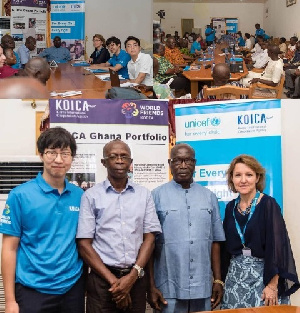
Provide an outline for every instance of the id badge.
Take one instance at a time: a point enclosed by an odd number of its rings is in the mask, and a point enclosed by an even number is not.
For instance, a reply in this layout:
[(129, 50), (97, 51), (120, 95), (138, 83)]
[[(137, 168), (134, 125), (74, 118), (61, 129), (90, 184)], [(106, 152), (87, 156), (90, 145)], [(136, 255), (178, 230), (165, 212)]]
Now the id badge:
[(242, 250), (243, 257), (244, 256), (251, 256), (251, 249), (246, 247), (245, 246)]

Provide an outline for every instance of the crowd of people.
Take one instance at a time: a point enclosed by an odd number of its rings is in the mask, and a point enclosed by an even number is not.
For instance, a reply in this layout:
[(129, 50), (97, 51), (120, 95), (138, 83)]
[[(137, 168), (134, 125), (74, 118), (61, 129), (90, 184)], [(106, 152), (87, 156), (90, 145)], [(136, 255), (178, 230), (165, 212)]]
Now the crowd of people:
[[(287, 90), (286, 95), (290, 98), (300, 98), (300, 58), (299, 54), (300, 44), (297, 37), (291, 37), (288, 45), (285, 37), (281, 37), (278, 41), (266, 34), (259, 24), (255, 24), (255, 32), (252, 36), (249, 32), (243, 35), (239, 30), (237, 33), (225, 34), (217, 38), (216, 35), (216, 28), (212, 23), (206, 26), (205, 33), (205, 40), (200, 34), (190, 33), (186, 33), (181, 37), (175, 32), (174, 36), (161, 32), (160, 36), (155, 35), (155, 41), (153, 49), (158, 65), (154, 75), (154, 86), (168, 85), (170, 89), (176, 92), (182, 90), (186, 93), (190, 93), (190, 85), (189, 80), (185, 81), (182, 72), (187, 69), (189, 64), (196, 64), (197, 59), (202, 58), (206, 55), (209, 47), (214, 47), (219, 44), (223, 46), (227, 45), (229, 49), (225, 49), (225, 54), (231, 51), (234, 58), (238, 56), (242, 58), (246, 64), (249, 71), (249, 74), (237, 83), (241, 86), (248, 87), (252, 84), (259, 82), (265, 85), (273, 87), (278, 85), (283, 77), (286, 77), (285, 86)], [(254, 95), (264, 97), (276, 97), (275, 91), (265, 87), (255, 89)], [(197, 98), (201, 98), (202, 93), (201, 89)], [(203, 84), (199, 83), (199, 89), (203, 88)], [(164, 48), (159, 48), (158, 44), (164, 45)], [(161, 53), (165, 50), (164, 54)]]
[(104, 147), (101, 162), (107, 172), (107, 178), (84, 191), (66, 179), (66, 174), (70, 168), (77, 149), (75, 139), (68, 131), (60, 127), (46, 129), (37, 140), (37, 148), (44, 169), (35, 178), (15, 188), (10, 192), (1, 218), (0, 231), (3, 235), (2, 254), (2, 271), (7, 312), (38, 313), (46, 312), (69, 313), (85, 313), (85, 292), (86, 294), (86, 313), (111, 312), (129, 312), (144, 313), (146, 308), (146, 297), (152, 307), (165, 313), (195, 312), (211, 310), (221, 304), (221, 308), (238, 308), (289, 303), (289, 296), (300, 287), (287, 231), (280, 208), (275, 199), (264, 193), (266, 172), (256, 159), (248, 155), (238, 155), (230, 164), (227, 172), (228, 188), (239, 196), (227, 204), (223, 226), (217, 198), (214, 193), (194, 181), (193, 177), (197, 161), (193, 148), (185, 143), (176, 144), (171, 150), (169, 163), (173, 179), (151, 191), (131, 181), (128, 176), (133, 161), (130, 148), (126, 143), (118, 139), (108, 142)]
[[(138, 85), (153, 86), (153, 61), (151, 55), (141, 52), (140, 39), (130, 35), (125, 42), (125, 50), (121, 49), (121, 43), (120, 39), (114, 36), (105, 40), (101, 34), (94, 34), (93, 41), (94, 51), (86, 61), (91, 64), (90, 69), (103, 69), (108, 70), (109, 68), (115, 71), (125, 79), (130, 82)], [(45, 49), (41, 52), (35, 58), (31, 58), (31, 51), (36, 50), (36, 40), (30, 36), (26, 38), (25, 43), (20, 46), (16, 53), (15, 50), (15, 43), (13, 39), (10, 35), (5, 35), (1, 38), (0, 53), (0, 78), (5, 78), (13, 76), (24, 76), (24, 70), (29, 62), (33, 59), (45, 60), (50, 64), (70, 62), (72, 59), (70, 51), (63, 45), (60, 37), (56, 35), (53, 40), (53, 46)], [(48, 72), (49, 65), (45, 65)], [(75, 51), (80, 50), (75, 47)]]

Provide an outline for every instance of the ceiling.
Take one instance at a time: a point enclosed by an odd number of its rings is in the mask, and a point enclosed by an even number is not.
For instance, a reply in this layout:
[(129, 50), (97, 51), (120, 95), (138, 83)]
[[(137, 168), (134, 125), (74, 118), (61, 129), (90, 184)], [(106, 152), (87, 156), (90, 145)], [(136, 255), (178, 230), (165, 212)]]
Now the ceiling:
[(247, 3), (264, 3), (268, 0), (153, 0), (154, 3), (173, 3), (177, 2), (182, 3), (224, 3)]

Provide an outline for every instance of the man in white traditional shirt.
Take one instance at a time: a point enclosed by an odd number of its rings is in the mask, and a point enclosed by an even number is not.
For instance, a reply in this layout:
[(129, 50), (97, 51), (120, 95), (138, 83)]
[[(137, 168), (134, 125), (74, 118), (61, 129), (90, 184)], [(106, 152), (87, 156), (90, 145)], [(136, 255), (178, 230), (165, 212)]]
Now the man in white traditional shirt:
[(126, 39), (125, 44), (126, 52), (130, 55), (131, 59), (128, 63), (127, 67), (128, 67), (129, 80), (134, 83), (141, 84), (148, 86), (153, 86), (153, 61), (150, 55), (141, 52), (140, 41), (139, 39), (133, 36), (130, 36)]

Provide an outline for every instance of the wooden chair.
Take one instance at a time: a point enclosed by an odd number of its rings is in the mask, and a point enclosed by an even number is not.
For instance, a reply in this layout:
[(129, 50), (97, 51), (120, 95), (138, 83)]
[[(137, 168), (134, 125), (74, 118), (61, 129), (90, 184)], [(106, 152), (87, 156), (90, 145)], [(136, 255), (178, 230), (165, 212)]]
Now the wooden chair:
[(249, 97), (250, 93), (250, 88), (244, 88), (235, 86), (227, 85), (216, 87), (209, 88), (205, 85), (203, 88), (203, 98), (206, 99), (210, 99), (208, 98), (213, 97), (216, 99), (240, 99), (241, 96), (245, 96)]
[[(285, 78), (284, 74), (283, 76), (282, 74), (281, 79), (277, 86), (272, 87), (262, 83), (258, 83), (252, 84), (250, 90), (250, 94), (249, 98), (254, 99), (264, 99), (268, 98), (277, 99), (281, 99), (282, 95)], [(258, 90), (257, 89), (257, 88), (261, 89), (265, 89), (270, 91), (274, 91), (274, 93), (269, 92), (265, 92)]]

